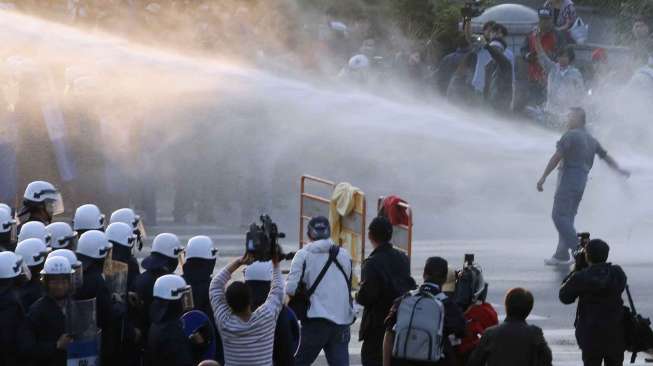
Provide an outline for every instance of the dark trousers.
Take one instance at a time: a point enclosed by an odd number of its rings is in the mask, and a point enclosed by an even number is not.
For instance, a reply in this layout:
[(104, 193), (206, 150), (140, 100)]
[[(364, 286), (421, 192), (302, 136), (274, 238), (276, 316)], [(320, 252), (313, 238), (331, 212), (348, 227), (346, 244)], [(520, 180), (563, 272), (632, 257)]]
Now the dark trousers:
[(589, 352), (585, 352), (583, 351), (582, 355), (584, 366), (601, 366), (602, 364), (605, 366), (623, 366), (624, 356), (623, 352), (621, 353), (608, 355), (599, 353)]
[(382, 366), (383, 362), (383, 333), (381, 333), (380, 336), (376, 335), (371, 336), (364, 339), (362, 344), (361, 353), (361, 360), (363, 366)]
[(350, 325), (338, 325), (329, 321), (321, 319), (310, 319), (302, 322), (301, 333), (301, 342), (296, 357), (295, 366), (311, 366), (323, 349), (329, 366), (349, 366), (349, 361), (348, 346), (350, 339)]

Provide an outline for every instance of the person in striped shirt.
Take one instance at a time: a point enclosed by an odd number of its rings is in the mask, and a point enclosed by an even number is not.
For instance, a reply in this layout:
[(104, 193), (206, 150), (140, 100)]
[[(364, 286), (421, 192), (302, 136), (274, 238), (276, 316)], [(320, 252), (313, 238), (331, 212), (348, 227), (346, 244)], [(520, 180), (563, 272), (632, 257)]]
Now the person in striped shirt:
[(219, 274), (212, 280), (209, 290), (210, 299), (216, 323), (223, 342), (225, 366), (273, 366), (273, 352), (276, 321), (283, 304), (284, 288), (278, 258), (272, 258), (273, 268), (272, 285), (266, 301), (256, 309), (252, 309), (252, 296), (251, 289), (244, 282), (234, 281), (225, 289), (227, 283), (235, 271), (243, 265), (248, 265), (255, 261), (251, 254), (246, 254), (241, 258), (235, 260), (221, 270)]

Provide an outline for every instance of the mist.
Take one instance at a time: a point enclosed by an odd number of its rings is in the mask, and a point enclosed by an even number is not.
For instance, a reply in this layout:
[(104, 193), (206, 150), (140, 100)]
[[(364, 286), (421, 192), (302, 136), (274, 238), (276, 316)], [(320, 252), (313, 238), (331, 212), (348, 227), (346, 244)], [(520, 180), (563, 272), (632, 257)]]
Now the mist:
[[(340, 82), (317, 81), (297, 73), (289, 75), (265, 71), (233, 57), (209, 57), (168, 49), (143, 46), (112, 35), (80, 30), (0, 10), (0, 40), (3, 44), (5, 103), (14, 109), (15, 99), (42, 96), (56, 98), (64, 110), (71, 149), (96, 153), (84, 167), (93, 167), (96, 161), (105, 161), (111, 174), (78, 168), (77, 175), (98, 174), (115, 184), (106, 188), (119, 191), (123, 181), (146, 181), (162, 203), (160, 210), (169, 209), (176, 181), (216, 195), (209, 199), (223, 225), (241, 225), (246, 218), (267, 211), (289, 235), (297, 232), (299, 177), (306, 173), (339, 182), (347, 181), (366, 192), (370, 213), (379, 195), (397, 194), (413, 205), (416, 238), (549, 238), (558, 241), (550, 216), (556, 177), (549, 177), (542, 195), (534, 188), (561, 133), (541, 129), (528, 122), (496, 118), (486, 112), (456, 107), (436, 98), (414, 98), (408, 91), (377, 94)], [(646, 123), (650, 108), (635, 108), (605, 95), (610, 112), (592, 122), (592, 131), (611, 154), (634, 174), (628, 181), (621, 180), (597, 159), (579, 213), (576, 228), (624, 245), (651, 234), (650, 186), (653, 181), (651, 126)], [(43, 81), (49, 73), (63, 88), (24, 87), (26, 79)], [(103, 202), (95, 186), (74, 200)], [(42, 177), (42, 172), (24, 171), (26, 181)]]

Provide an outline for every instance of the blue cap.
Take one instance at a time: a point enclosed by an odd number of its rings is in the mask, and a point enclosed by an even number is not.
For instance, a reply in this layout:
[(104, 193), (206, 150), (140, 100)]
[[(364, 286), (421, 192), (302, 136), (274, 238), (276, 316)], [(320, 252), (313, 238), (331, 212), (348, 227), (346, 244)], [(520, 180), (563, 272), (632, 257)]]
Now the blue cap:
[(330, 228), (330, 224), (327, 218), (322, 216), (318, 216), (311, 219), (308, 224), (308, 235), (311, 240), (317, 240), (328, 239), (331, 235)]

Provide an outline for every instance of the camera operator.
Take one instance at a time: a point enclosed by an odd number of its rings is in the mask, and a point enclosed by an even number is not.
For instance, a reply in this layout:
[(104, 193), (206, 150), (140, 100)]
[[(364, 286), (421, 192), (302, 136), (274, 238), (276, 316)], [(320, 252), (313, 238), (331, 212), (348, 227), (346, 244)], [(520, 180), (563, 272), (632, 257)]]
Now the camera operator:
[(620, 266), (607, 263), (609, 252), (609, 245), (600, 239), (592, 239), (585, 248), (585, 256), (589, 267), (573, 274), (563, 284), (558, 295), (562, 303), (571, 305), (578, 297), (578, 306), (575, 319), (576, 337), (579, 346), (582, 351), (582, 357), (585, 366), (601, 365), (604, 361), (606, 366), (623, 365), (625, 345), (624, 332), (624, 315), (622, 295), (626, 285), (626, 276)]
[(209, 290), (209, 295), (216, 323), (222, 339), (224, 351), (225, 366), (267, 366), (273, 364), (273, 350), (276, 324), (278, 316), (283, 304), (283, 286), (282, 277), (279, 265), (278, 251), (274, 250), (272, 256), (273, 270), (272, 285), (265, 302), (257, 308), (253, 309), (253, 298), (251, 289), (246, 283), (239, 281), (234, 281), (224, 290), (227, 283), (235, 271), (243, 265), (249, 265), (255, 261), (254, 255), (248, 252), (240, 258), (233, 261), (221, 271), (211, 282)]
[[(349, 365), (348, 345), (350, 340), (350, 326), (355, 319), (351, 294), (352, 260), (346, 250), (340, 248), (330, 239), (331, 233), (330, 225), (327, 218), (320, 216), (311, 219), (308, 225), (308, 237), (312, 241), (297, 252), (292, 262), (286, 285), (286, 292), (290, 297), (306, 294), (310, 304), (306, 313), (306, 319), (302, 320), (300, 347), (296, 356), (296, 366), (307, 366), (312, 364), (323, 349), (330, 366), (344, 366)], [(303, 315), (297, 314), (300, 319)]]

